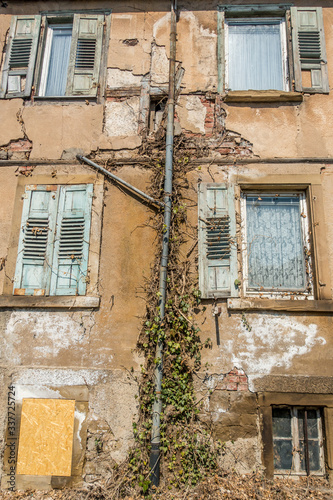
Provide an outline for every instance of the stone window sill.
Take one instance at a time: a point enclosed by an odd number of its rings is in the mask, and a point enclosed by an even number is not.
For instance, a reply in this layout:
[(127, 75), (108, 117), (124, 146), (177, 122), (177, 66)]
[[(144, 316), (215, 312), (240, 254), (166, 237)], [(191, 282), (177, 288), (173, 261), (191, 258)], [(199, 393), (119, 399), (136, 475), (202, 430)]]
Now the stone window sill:
[(296, 312), (300, 311), (307, 312), (324, 312), (333, 313), (333, 300), (305, 300), (259, 299), (236, 299), (227, 299), (227, 306), (230, 311), (268, 310)]
[(273, 90), (261, 91), (249, 90), (247, 91), (230, 91), (225, 95), (224, 100), (226, 102), (269, 102), (303, 102), (303, 94), (298, 92), (277, 91)]
[(98, 308), (100, 303), (100, 297), (94, 296), (46, 296), (48, 297), (40, 296), (0, 296), (0, 308), (51, 308), (64, 309), (87, 308)]

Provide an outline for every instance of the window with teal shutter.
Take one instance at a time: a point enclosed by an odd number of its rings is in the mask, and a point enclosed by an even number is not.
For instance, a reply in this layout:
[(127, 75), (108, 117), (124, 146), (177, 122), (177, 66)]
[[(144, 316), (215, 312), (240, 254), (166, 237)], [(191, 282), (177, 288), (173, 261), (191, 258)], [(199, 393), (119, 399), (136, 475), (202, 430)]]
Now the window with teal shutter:
[(14, 295), (85, 295), (86, 286), (89, 249), (90, 227), (93, 187), (92, 183), (87, 185), (59, 186), (27, 186), (23, 203), (22, 218), (14, 283)]
[(311, 93), (329, 93), (327, 61), (322, 7), (291, 7), (285, 4), (255, 4), (253, 5), (219, 5), (217, 26), (218, 38), (218, 60), (219, 92), (275, 90), (288, 92), (295, 91)]
[(200, 183), (198, 190), (199, 222), (198, 226), (199, 234), (199, 286), (203, 298), (231, 296), (232, 297), (238, 296), (238, 291), (234, 281), (237, 279), (237, 255), (236, 232), (236, 224), (234, 202), (234, 187), (223, 184), (209, 183)]
[(91, 209), (93, 189), (93, 185), (82, 185), (78, 186), (60, 186), (59, 203), (57, 218), (51, 281), (51, 295), (84, 295), (86, 288), (89, 242)]
[(38, 44), (41, 20), (41, 15), (29, 15), (25, 16), (13, 16), (9, 33), (8, 41), (6, 49), (6, 55), (2, 72), (0, 95), (1, 98), (7, 97), (25, 97), (30, 96), (33, 80), (33, 76)]
[(107, 39), (110, 25), (110, 14), (91, 12), (80, 13), (64, 12), (60, 14), (51, 13), (41, 16), (13, 16), (6, 51), (6, 56), (1, 78), (0, 98), (21, 97), (30, 97), (33, 85), (35, 97), (57, 97), (74, 96), (91, 97), (96, 96), (101, 82), (101, 63), (106, 62), (106, 50), (108, 43)]
[[(291, 7), (291, 18), (293, 27), (292, 34), (292, 40), (294, 53), (295, 75), (295, 84), (296, 90), (312, 93), (316, 92), (321, 93), (329, 93), (327, 60), (323, 19), (323, 12), (321, 7)], [(302, 73), (309, 71), (310, 75), (311, 87), (304, 86), (302, 80)]]

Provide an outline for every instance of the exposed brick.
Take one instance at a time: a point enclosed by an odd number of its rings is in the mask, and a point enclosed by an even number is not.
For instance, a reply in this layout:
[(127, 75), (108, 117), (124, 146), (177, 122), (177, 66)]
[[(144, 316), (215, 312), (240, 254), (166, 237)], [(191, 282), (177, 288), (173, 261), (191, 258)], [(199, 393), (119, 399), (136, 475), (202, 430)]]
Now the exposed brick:
[(242, 375), (240, 376), (239, 377), (239, 382), (242, 383), (247, 384), (248, 380), (247, 382), (247, 378), (246, 375)]
[(239, 384), (238, 386), (238, 390), (241, 391), (248, 391), (248, 385), (246, 384)]
[(9, 150), (14, 151), (27, 152), (31, 150), (32, 148), (32, 143), (28, 140), (17, 140), (19, 141), (12, 142), (8, 147)]
[(229, 372), (230, 374), (241, 375), (245, 375), (245, 374), (244, 370), (235, 368)]
[(233, 149), (229, 148), (219, 148), (218, 150), (221, 154), (225, 154), (225, 155), (229, 154), (233, 152)]
[(240, 381), (240, 377), (237, 375), (232, 375), (228, 374), (226, 378), (227, 378), (228, 382), (233, 383), (239, 383)]
[(231, 383), (227, 383), (227, 390), (230, 391), (236, 391), (238, 386), (238, 384), (234, 382), (229, 382)]

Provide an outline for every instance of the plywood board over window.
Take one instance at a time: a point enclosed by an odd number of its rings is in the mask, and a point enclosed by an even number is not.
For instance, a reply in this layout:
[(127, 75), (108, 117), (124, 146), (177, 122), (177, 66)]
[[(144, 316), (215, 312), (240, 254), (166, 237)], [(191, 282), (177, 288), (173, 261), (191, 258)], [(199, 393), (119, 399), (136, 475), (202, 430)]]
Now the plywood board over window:
[(75, 401), (71, 400), (45, 399), (23, 399), (22, 409), (17, 466), (17, 474), (32, 475), (59, 476), (71, 476), (74, 421)]

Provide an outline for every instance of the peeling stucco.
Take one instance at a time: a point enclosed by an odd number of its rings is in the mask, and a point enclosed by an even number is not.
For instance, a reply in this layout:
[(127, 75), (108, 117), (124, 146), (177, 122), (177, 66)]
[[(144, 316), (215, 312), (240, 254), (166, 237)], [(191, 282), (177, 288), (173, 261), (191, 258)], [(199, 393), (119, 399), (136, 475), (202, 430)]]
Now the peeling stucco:
[(109, 68), (107, 72), (107, 86), (111, 89), (122, 87), (131, 87), (135, 86), (140, 87), (142, 79), (142, 76), (138, 75), (134, 75), (132, 71), (127, 70), (123, 70), (116, 68)]
[(293, 360), (296, 356), (303, 356), (309, 353), (316, 346), (324, 346), (326, 342), (325, 338), (319, 335), (317, 324), (311, 323), (307, 325), (295, 318), (290, 318), (286, 316), (267, 314), (263, 314), (250, 320), (251, 328), (250, 332), (239, 317), (238, 328), (239, 333), (235, 339), (229, 340), (223, 345), (222, 351), (227, 351), (231, 359), (232, 364), (240, 368), (244, 369), (247, 374), (267, 375), (277, 368), (281, 367), (287, 369), (292, 366)]
[(190, 131), (194, 133), (205, 133), (205, 129), (206, 107), (202, 103), (198, 96), (181, 96), (178, 102), (176, 109), (179, 119), (182, 128), (186, 130)]
[(138, 97), (137, 97), (132, 97), (121, 102), (107, 102), (105, 109), (105, 131), (106, 135), (111, 137), (122, 136), (133, 136), (137, 134), (138, 130), (139, 99)]
[(4, 336), (5, 342), (5, 351), (12, 354), (6, 361), (10, 362), (13, 356), (17, 361), (22, 358), (19, 353), (24, 345), (28, 342), (29, 350), (33, 348), (35, 359), (44, 359), (49, 356), (56, 357), (60, 351), (69, 349), (73, 346), (77, 346), (83, 342), (86, 342), (85, 336), (93, 326), (93, 319), (89, 315), (85, 316), (75, 315), (71, 316), (50, 312), (44, 312), (37, 315), (32, 311), (13, 311), (7, 325)]

